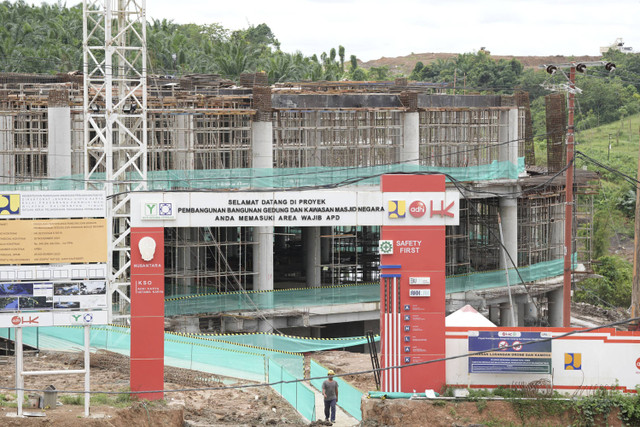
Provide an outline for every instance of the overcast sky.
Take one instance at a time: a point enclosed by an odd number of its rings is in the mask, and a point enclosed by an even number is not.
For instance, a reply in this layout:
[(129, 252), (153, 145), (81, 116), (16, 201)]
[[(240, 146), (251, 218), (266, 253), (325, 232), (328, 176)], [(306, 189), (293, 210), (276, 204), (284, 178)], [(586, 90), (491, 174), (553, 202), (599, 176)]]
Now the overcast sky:
[[(599, 47), (611, 44), (618, 38), (623, 38), (626, 45), (640, 52), (640, 0), (392, 0), (239, 0), (235, 1), (195, 0), (146, 0), (148, 19), (168, 19), (178, 23), (218, 23), (230, 30), (266, 23), (281, 43), (281, 49), (286, 52), (302, 51), (305, 55), (319, 54), (333, 47), (344, 46), (348, 57), (352, 54), (365, 61), (382, 57), (404, 56), (413, 53), (438, 52), (461, 53), (474, 52), (485, 46), (493, 55), (599, 55)], [(66, 4), (71, 7), (79, 1), (67, 0)], [(40, 4), (43, 0), (27, 0), (33, 4)]]

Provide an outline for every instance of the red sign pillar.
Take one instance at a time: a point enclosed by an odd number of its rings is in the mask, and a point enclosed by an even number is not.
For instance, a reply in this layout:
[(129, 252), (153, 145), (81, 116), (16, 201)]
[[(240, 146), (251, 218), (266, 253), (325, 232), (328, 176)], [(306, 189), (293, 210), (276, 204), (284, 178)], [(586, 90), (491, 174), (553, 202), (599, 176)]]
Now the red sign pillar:
[[(388, 223), (398, 222), (398, 226), (385, 224), (381, 231), (381, 313), (382, 367), (386, 368), (424, 362), (445, 357), (445, 225), (420, 226), (416, 225), (402, 226), (403, 219), (411, 217), (413, 222), (423, 216), (433, 215), (433, 206), (420, 200), (423, 193), (445, 193), (445, 177), (441, 175), (388, 175), (382, 177), (382, 193), (413, 193), (410, 197), (415, 200), (389, 200), (387, 207)], [(446, 381), (445, 362), (426, 364), (384, 370), (381, 374), (383, 391), (394, 392), (422, 392), (426, 389), (441, 390)], [(445, 213), (441, 209), (437, 214)]]
[[(161, 226), (156, 228), (131, 228), (131, 322), (130, 387), (132, 392), (164, 390), (164, 230)], [(155, 393), (141, 393), (136, 395), (139, 399), (152, 400), (163, 399), (163, 392)]]

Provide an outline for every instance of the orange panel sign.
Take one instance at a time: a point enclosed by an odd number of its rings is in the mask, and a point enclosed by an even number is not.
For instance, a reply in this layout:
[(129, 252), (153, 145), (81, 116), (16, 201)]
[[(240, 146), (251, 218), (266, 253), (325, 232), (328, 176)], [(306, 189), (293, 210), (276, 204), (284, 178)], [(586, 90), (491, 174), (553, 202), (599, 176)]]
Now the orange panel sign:
[(0, 221), (0, 264), (35, 264), (107, 262), (107, 228), (106, 219), (100, 219), (54, 219), (32, 220), (10, 220)]

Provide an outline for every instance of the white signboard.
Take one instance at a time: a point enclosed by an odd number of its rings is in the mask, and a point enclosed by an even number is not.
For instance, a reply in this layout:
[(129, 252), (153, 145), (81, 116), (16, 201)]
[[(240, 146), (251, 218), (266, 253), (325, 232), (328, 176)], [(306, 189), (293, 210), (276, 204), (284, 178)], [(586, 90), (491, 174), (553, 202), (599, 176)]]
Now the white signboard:
[(0, 192), (0, 219), (36, 219), (45, 218), (49, 219), (60, 218), (104, 218), (106, 214), (106, 197), (104, 191), (79, 191), (22, 191)]
[(412, 285), (429, 285), (430, 283), (430, 277), (410, 277), (409, 280), (409, 284)]
[[(23, 265), (0, 265), (0, 327), (57, 326), (70, 325), (106, 324), (108, 320), (108, 307), (106, 249), (103, 256), (98, 256), (95, 262), (64, 264), (22, 263)], [(101, 244), (76, 230), (83, 225), (83, 221), (103, 227), (106, 210), (106, 195), (104, 191), (11, 191), (0, 193), (0, 222), (8, 232), (3, 241), (8, 246), (24, 249), (28, 244), (35, 245), (28, 253), (52, 252), (63, 246), (77, 249), (80, 243), (78, 235), (83, 237), (87, 244), (96, 245)], [(31, 234), (28, 225), (38, 221), (37, 243)], [(20, 251), (14, 250), (10, 255), (6, 249), (3, 254), (11, 261), (16, 261)], [(67, 229), (62, 230), (49, 225), (53, 223), (66, 225)], [(95, 234), (106, 242), (107, 237), (96, 230)], [(15, 221), (1, 222), (2, 219), (12, 220), (21, 219), (26, 221)], [(12, 244), (19, 241), (19, 245)], [(17, 224), (23, 227), (12, 226)]]
[(426, 193), (383, 193), (376, 191), (324, 191), (315, 190), (290, 192), (254, 192), (136, 193), (132, 195), (131, 208), (131, 221), (133, 227), (163, 226), (168, 227), (247, 226), (310, 226), (355, 225), (367, 226), (382, 225), (457, 225), (459, 220), (459, 195), (458, 191)]
[[(107, 301), (106, 280), (85, 280), (81, 281), (35, 282), (0, 282), (0, 327), (33, 326), (50, 326), (48, 322), (57, 322), (52, 324), (58, 325), (81, 324), (76, 320), (83, 316), (88, 315), (83, 323), (100, 323), (103, 310), (106, 317)], [(38, 319), (29, 322), (25, 319)]]
[(412, 297), (430, 297), (430, 294), (431, 290), (429, 289), (410, 289), (409, 292), (409, 296)]

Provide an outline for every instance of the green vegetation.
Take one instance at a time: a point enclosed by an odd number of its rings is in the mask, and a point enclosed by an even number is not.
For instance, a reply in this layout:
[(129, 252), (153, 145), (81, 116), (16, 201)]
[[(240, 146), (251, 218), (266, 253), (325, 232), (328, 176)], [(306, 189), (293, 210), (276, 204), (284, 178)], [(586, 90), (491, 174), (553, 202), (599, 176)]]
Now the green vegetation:
[[(597, 166), (589, 160), (578, 157), (576, 161), (576, 167), (598, 171), (602, 176), (600, 192), (594, 199), (594, 232), (593, 239), (594, 271), (604, 277), (588, 279), (579, 283), (576, 290), (576, 301), (585, 302), (606, 307), (614, 306), (627, 308), (630, 304), (631, 298), (632, 264), (620, 256), (609, 254), (610, 242), (624, 242), (628, 248), (632, 244), (634, 236), (635, 202), (636, 195), (635, 186), (629, 181), (636, 178), (638, 162), (640, 114), (623, 116), (607, 124), (585, 130), (578, 130), (576, 137), (577, 150), (612, 169), (621, 172), (617, 173)], [(625, 178), (621, 174), (627, 175), (629, 179)]]
[(579, 302), (586, 302), (595, 305), (600, 305), (620, 307), (629, 307), (631, 303), (631, 294), (633, 270), (631, 263), (619, 257), (607, 255), (598, 258), (598, 263), (594, 265), (594, 270), (596, 274), (603, 276), (602, 278), (593, 278), (587, 279), (579, 283), (575, 295), (575, 300)]
[[(118, 394), (111, 394), (99, 393), (91, 395), (90, 402), (91, 405), (102, 405), (122, 408), (130, 406), (133, 401), (132, 400), (129, 393), (125, 391)], [(66, 405), (84, 405), (84, 395), (60, 395), (59, 400)]]
[[(614, 389), (603, 388), (596, 390), (593, 394), (579, 398), (567, 399), (556, 392), (550, 395), (527, 392), (517, 389), (500, 387), (494, 390), (469, 390), (469, 401), (475, 401), (479, 413), (483, 412), (488, 405), (487, 400), (481, 398), (492, 398), (501, 397), (510, 403), (522, 421), (522, 425), (545, 425), (540, 423), (546, 417), (562, 417), (565, 413), (573, 426), (580, 427), (589, 427), (607, 424), (606, 419), (611, 414), (616, 414), (623, 424), (631, 426), (640, 425), (640, 396), (636, 394), (626, 394)], [(497, 419), (495, 425), (501, 425)], [(447, 390), (442, 393), (447, 395)]]
[[(3, 407), (17, 407), (17, 395), (13, 394), (4, 394), (0, 393), (0, 406)], [(25, 396), (25, 403), (27, 399), (27, 396)]]
[[(150, 74), (169, 75), (180, 75), (188, 73), (217, 73), (226, 78), (237, 80), (241, 73), (264, 71), (268, 74), (270, 82), (310, 80), (338, 80), (344, 78), (367, 80), (369, 74), (352, 62), (349, 70), (345, 70), (345, 48), (340, 46), (320, 55), (320, 59), (315, 55), (306, 58), (301, 52), (287, 53), (280, 51), (280, 44), (267, 24), (252, 25), (242, 30), (230, 31), (216, 23), (204, 25), (189, 24), (181, 25), (165, 20), (150, 20), (147, 25), (147, 35), (149, 70)], [(82, 4), (67, 8), (61, 3), (51, 5), (31, 6), (20, 0), (16, 2), (3, 1), (0, 5), (0, 72), (59, 73), (82, 70)], [(389, 70), (376, 72), (372, 79), (385, 79)]]

